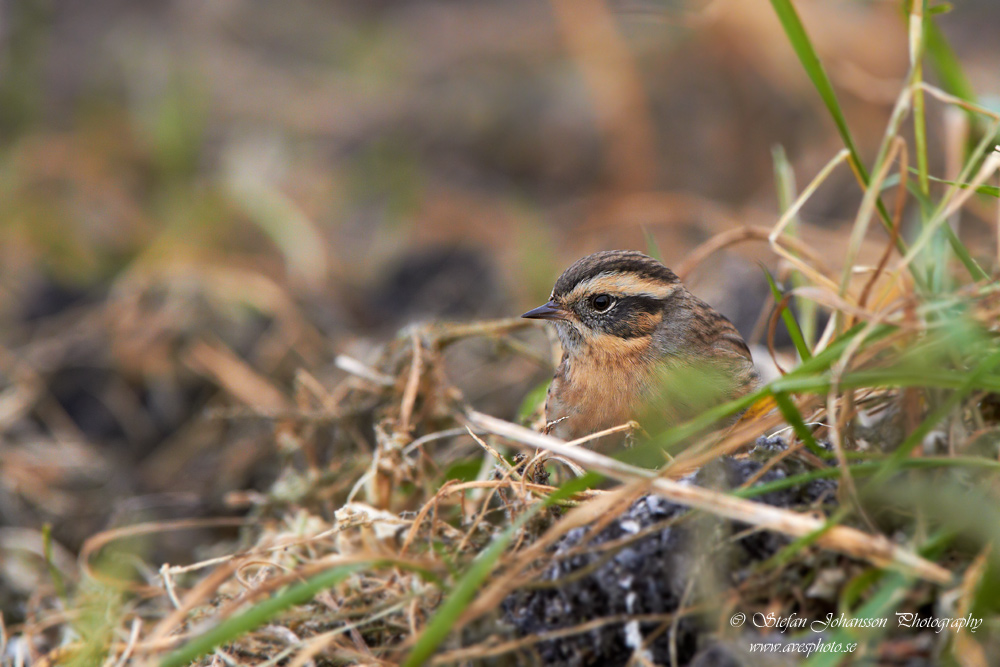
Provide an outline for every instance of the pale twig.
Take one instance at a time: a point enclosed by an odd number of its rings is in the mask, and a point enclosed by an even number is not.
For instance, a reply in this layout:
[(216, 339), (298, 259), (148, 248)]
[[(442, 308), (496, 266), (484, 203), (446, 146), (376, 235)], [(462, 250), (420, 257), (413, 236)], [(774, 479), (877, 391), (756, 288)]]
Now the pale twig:
[(114, 667), (125, 667), (136, 645), (142, 626), (142, 619), (136, 616), (132, 622), (128, 641), (122, 653), (114, 665)]
[(412, 354), (410, 372), (403, 393), (400, 414), (400, 425), (399, 430), (404, 433), (409, 432), (411, 419), (419, 387), (419, 383), (423, 368), (422, 357), (422, 344), (417, 332), (411, 332)]
[(468, 415), (468, 420), (484, 429), (507, 438), (513, 442), (550, 451), (575, 461), (585, 467), (622, 481), (647, 480), (653, 490), (669, 500), (722, 517), (765, 528), (794, 537), (816, 536), (815, 543), (825, 548), (869, 561), (879, 567), (891, 567), (935, 583), (946, 584), (952, 581), (951, 573), (944, 568), (894, 544), (883, 535), (871, 535), (846, 526), (827, 526), (825, 521), (812, 515), (801, 514), (725, 494), (659, 477), (655, 471), (632, 466), (583, 448), (569, 447), (560, 440), (491, 416), (472, 411)]
[(598, 432), (594, 433), (566, 442), (566, 446), (575, 447), (601, 438), (605, 436), (623, 432), (631, 432), (640, 429), (638, 422), (631, 420), (628, 422), (611, 427)]
[(513, 470), (512, 466), (499, 454), (499, 452), (479, 437), (470, 427), (466, 426), (463, 431), (468, 433), (481, 447), (502, 465), (509, 470)]
[(463, 435), (467, 433), (469, 427), (457, 427), (428, 434), (416, 439), (404, 447), (402, 451), (403, 455), (407, 455), (426, 444), (439, 440), (446, 439)]
[(396, 379), (369, 366), (354, 358), (340, 353), (335, 359), (335, 365), (340, 369), (350, 374), (361, 378), (367, 380), (380, 386), (389, 387), (394, 386)]
[(159, 572), (167, 595), (175, 609), (180, 608), (181, 605), (179, 600), (176, 596), (173, 582), (173, 578), (170, 572), (170, 568), (169, 563), (163, 563), (160, 568)]

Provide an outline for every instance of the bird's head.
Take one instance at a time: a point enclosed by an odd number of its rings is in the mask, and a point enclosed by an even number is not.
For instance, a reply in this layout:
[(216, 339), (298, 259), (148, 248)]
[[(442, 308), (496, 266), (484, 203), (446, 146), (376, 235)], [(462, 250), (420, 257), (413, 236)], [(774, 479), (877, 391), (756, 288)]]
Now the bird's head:
[(651, 339), (670, 313), (683, 305), (687, 292), (676, 275), (657, 260), (636, 251), (615, 250), (599, 252), (580, 259), (566, 270), (558, 279), (547, 303), (523, 314), (524, 318), (550, 320), (556, 323), (563, 346), (570, 354), (602, 345), (610, 352), (627, 345), (633, 349), (644, 339)]

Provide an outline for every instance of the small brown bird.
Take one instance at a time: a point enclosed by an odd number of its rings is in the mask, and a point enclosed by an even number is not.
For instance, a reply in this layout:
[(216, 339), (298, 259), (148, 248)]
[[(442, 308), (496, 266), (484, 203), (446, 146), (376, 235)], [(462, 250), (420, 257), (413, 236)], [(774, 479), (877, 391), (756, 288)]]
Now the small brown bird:
[(690, 293), (672, 271), (655, 259), (636, 251), (602, 251), (578, 260), (557, 279), (548, 302), (521, 317), (554, 321), (564, 353), (548, 390), (545, 408), (548, 433), (570, 440), (656, 413), (662, 425), (678, 422), (714, 404), (743, 395), (756, 387), (760, 381), (748, 348), (731, 321)]

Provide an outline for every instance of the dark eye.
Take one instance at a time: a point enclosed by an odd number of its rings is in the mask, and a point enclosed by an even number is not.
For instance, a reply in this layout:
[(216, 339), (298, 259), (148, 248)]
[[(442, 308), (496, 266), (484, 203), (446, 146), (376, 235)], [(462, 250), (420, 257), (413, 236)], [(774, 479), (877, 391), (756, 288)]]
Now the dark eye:
[(590, 306), (597, 312), (605, 312), (610, 309), (614, 303), (614, 299), (610, 296), (606, 294), (600, 294), (590, 297)]

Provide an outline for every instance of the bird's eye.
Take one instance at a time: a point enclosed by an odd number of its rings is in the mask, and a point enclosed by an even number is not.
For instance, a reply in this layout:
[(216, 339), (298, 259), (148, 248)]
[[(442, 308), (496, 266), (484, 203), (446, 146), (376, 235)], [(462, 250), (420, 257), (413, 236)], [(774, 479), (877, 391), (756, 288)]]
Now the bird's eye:
[(610, 296), (606, 294), (600, 294), (590, 297), (590, 306), (597, 312), (602, 313), (610, 309), (614, 303), (614, 299)]

